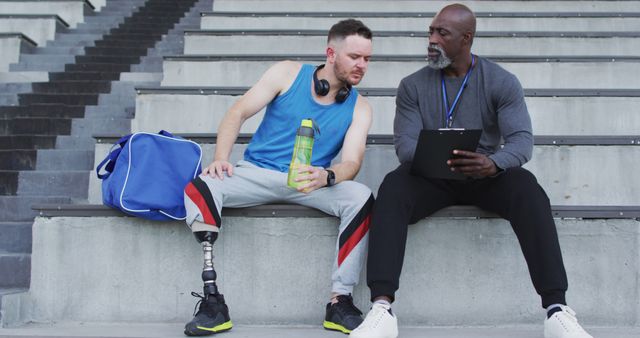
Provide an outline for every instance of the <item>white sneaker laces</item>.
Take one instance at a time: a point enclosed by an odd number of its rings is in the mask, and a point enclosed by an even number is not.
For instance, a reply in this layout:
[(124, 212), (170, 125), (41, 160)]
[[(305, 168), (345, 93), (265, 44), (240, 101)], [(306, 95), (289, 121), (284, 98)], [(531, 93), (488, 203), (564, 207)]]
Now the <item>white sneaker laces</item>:
[(361, 324), (363, 328), (369, 329), (373, 329), (377, 327), (382, 319), (387, 309), (382, 305), (375, 304), (372, 309), (365, 318), (362, 324)]
[(572, 333), (587, 333), (578, 322), (575, 311), (571, 309), (571, 308), (567, 306), (563, 306), (561, 311), (558, 312), (554, 315), (566, 331)]

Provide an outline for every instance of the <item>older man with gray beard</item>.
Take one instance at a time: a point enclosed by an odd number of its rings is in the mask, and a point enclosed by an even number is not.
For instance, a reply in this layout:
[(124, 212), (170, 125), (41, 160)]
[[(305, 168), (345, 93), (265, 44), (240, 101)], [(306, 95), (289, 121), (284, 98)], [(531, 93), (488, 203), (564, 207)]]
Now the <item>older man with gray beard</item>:
[[(367, 279), (373, 305), (363, 323), (351, 333), (350, 338), (394, 338), (398, 336), (397, 320), (391, 309), (399, 283), (404, 257), (408, 226), (445, 207), (456, 204), (474, 205), (497, 214), (510, 222), (521, 246), (535, 290), (540, 296), (545, 309), (544, 334), (545, 338), (593, 338), (580, 326), (573, 311), (566, 305), (565, 294), (568, 284), (555, 225), (551, 212), (549, 199), (532, 174), (521, 167), (532, 157), (533, 140), (531, 124), (521, 85), (515, 76), (494, 63), (471, 53), (471, 48), (475, 32), (475, 16), (468, 7), (455, 3), (442, 9), (433, 20), (429, 28), (428, 65), (403, 79), (398, 88), (394, 126), (394, 143), (401, 165), (387, 175), (380, 187), (372, 216), (367, 267)], [(466, 175), (466, 180), (437, 179), (411, 175), (410, 171), (418, 137), (422, 129), (434, 130), (441, 128), (482, 129), (482, 135), (476, 151), (454, 150), (447, 162), (451, 170)]]

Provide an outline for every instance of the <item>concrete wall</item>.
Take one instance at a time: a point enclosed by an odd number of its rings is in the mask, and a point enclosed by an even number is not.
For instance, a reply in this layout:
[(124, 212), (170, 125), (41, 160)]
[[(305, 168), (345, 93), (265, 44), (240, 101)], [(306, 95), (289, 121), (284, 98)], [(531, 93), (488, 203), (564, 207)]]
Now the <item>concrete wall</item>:
[[(569, 26), (573, 32), (582, 31), (599, 31), (604, 32), (640, 31), (640, 18), (603, 17), (599, 18), (569, 18), (565, 17), (545, 18), (526, 18), (520, 17), (514, 18), (504, 17), (498, 18), (478, 17), (477, 22), (477, 31), (548, 31), (553, 32), (566, 31)], [(284, 17), (244, 16), (238, 17), (204, 16), (201, 21), (201, 28), (206, 30), (211, 29), (236, 29), (240, 30), (255, 29), (290, 29), (294, 27), (301, 30), (310, 29), (328, 29), (338, 21), (347, 18), (331, 17), (294, 16)], [(374, 32), (379, 31), (425, 31), (433, 17), (360, 17), (353, 17), (362, 21)]]
[[(640, 124), (640, 116), (637, 112), (640, 102), (640, 97), (529, 97), (525, 98), (532, 121), (533, 128), (535, 135), (636, 135)], [(156, 132), (162, 129), (170, 130), (175, 133), (216, 133), (220, 122), (226, 112), (239, 97), (226, 95), (180, 94), (179, 93), (161, 93), (139, 94), (136, 98), (136, 116), (132, 123), (132, 131)], [(367, 98), (373, 109), (373, 120), (369, 134), (392, 134), (395, 111), (395, 97), (383, 97), (369, 96)], [(260, 111), (257, 115), (246, 121), (241, 130), (244, 133), (253, 133), (262, 119), (263, 111)], [(191, 123), (181, 123), (187, 118)]]
[[(603, 55), (626, 56), (637, 56), (637, 50), (634, 44), (636, 38), (616, 37), (588, 38), (556, 37), (478, 37), (474, 39), (473, 52), (485, 56), (493, 55), (504, 56), (596, 56)], [(300, 35), (274, 36), (238, 35), (217, 35), (210, 32), (185, 35), (185, 46), (184, 51), (186, 55), (227, 54), (275, 54), (282, 55), (293, 54), (314, 55), (323, 54), (326, 47), (326, 36), (322, 35), (310, 36)], [(373, 36), (373, 55), (426, 55), (426, 48), (429, 40), (423, 36), (374, 37)]]
[[(498, 63), (504, 68), (517, 76), (524, 88), (567, 89), (637, 89), (638, 82), (636, 74), (640, 74), (640, 63), (612, 62), (519, 63)], [(257, 61), (178, 61), (168, 60), (163, 63), (164, 76), (161, 86), (220, 86), (224, 87), (249, 86), (254, 84), (273, 62)], [(365, 76), (359, 85), (363, 87), (386, 88), (396, 88), (402, 78), (426, 66), (424, 61), (389, 62), (383, 61), (371, 61)]]
[[(133, 218), (59, 218), (37, 218), (34, 227), (32, 282), (22, 319), (44, 322), (62, 321), (113, 322), (186, 322), (191, 316), (196, 299), (188, 293), (201, 290), (201, 255), (199, 246), (183, 223), (155, 223)], [(410, 228), (405, 265), (395, 310), (404, 325), (503, 325), (505, 320), (512, 324), (540, 323), (543, 317), (538, 298), (531, 285), (523, 258), (514, 235), (507, 222), (496, 219), (447, 219), (435, 218), (421, 221)], [(337, 219), (331, 218), (228, 218), (224, 219), (222, 236), (214, 247), (215, 261), (219, 284), (229, 304), (232, 318), (236, 324), (319, 324), (324, 316), (324, 305), (328, 297), (330, 268), (335, 243)], [(568, 301), (580, 314), (580, 319), (593, 325), (638, 325), (639, 222), (630, 220), (556, 220), (570, 283)], [(362, 281), (355, 293), (356, 304), (365, 310), (368, 306), (368, 291)]]

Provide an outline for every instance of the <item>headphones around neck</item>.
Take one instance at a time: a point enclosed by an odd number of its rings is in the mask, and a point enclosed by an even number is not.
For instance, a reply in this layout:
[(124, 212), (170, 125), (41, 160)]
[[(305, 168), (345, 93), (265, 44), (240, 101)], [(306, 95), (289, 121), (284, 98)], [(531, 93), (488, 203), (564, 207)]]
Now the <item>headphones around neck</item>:
[[(313, 74), (314, 90), (317, 95), (322, 96), (326, 96), (330, 91), (330, 85), (328, 81), (324, 79), (319, 80), (316, 73), (326, 65), (322, 64), (317, 67)], [(351, 85), (346, 84), (339, 89), (335, 96), (335, 101), (339, 103), (345, 102), (350, 95)]]

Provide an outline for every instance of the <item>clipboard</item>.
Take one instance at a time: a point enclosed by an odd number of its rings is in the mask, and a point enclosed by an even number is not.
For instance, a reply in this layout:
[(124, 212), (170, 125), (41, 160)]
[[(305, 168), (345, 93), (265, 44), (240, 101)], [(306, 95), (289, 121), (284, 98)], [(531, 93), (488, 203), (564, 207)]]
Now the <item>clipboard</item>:
[(452, 172), (446, 162), (455, 156), (451, 153), (456, 149), (476, 152), (482, 132), (480, 129), (448, 129), (428, 130), (424, 129), (420, 132), (410, 172), (413, 175), (430, 178), (462, 180), (468, 177), (459, 172)]

